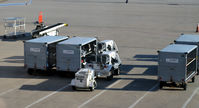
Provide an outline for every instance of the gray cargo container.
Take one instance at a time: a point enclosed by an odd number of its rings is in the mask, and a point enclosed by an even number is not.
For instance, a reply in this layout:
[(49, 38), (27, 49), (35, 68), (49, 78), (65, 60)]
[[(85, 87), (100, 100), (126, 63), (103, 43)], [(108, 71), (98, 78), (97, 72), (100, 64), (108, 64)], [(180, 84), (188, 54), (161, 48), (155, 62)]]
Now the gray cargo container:
[(72, 72), (77, 72), (79, 69), (84, 68), (84, 67), (89, 60), (91, 60), (91, 54), (93, 58), (94, 57), (93, 61), (94, 60), (95, 62), (97, 55), (97, 40), (96, 38), (88, 37), (73, 37), (69, 39), (64, 41), (57, 44), (57, 48), (56, 52), (57, 56), (57, 71)]
[(166, 85), (177, 85), (184, 88), (185, 91), (186, 89), (186, 84), (188, 81), (188, 80), (192, 79), (192, 82), (194, 82), (195, 76), (197, 72), (197, 61), (196, 57), (198, 53), (198, 51), (197, 46), (193, 45), (192, 45), (173, 44), (159, 51), (158, 50), (159, 54), (158, 64), (159, 62), (158, 69), (158, 76), (160, 83), (160, 88), (161, 88)]
[(61, 41), (68, 39), (68, 37), (64, 36), (47, 36), (43, 37), (26, 41), (24, 43), (24, 66), (28, 69), (28, 73), (31, 74), (32, 74), (33, 70), (46, 70), (51, 69), (56, 66), (56, 44)]
[[(182, 44), (193, 45), (197, 45), (199, 48), (199, 35), (185, 34), (184, 34), (179, 37), (174, 41), (176, 45), (177, 44)], [(198, 62), (197, 65), (198, 63), (197, 70), (198, 72), (199, 70), (199, 60)], [(198, 56), (199, 58), (199, 54), (198, 52)]]

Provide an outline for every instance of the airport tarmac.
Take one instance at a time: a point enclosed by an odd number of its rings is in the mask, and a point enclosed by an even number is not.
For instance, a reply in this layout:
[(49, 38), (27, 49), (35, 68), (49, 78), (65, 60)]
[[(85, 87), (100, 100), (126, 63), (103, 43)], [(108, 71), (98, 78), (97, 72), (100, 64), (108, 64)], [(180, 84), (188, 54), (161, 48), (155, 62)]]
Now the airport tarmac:
[[(61, 77), (57, 75), (45, 76), (38, 75), (34, 76), (28, 75), (24, 68), (23, 49), (23, 38), (13, 39), (4, 39), (0, 36), (0, 108), (147, 108), (198, 108), (199, 104), (199, 80), (198, 75), (195, 83), (188, 83), (188, 87), (186, 91), (176, 88), (166, 88), (162, 90), (159, 90), (157, 78), (157, 51), (165, 47), (171, 43), (182, 33), (189, 34), (195, 33), (197, 23), (199, 23), (199, 0), (130, 0), (127, 5), (124, 0), (33, 0), (31, 5), (23, 6), (12, 6), (0, 7), (0, 34), (4, 36), (3, 18), (10, 17), (26, 17), (26, 31), (29, 32), (35, 28), (33, 22), (37, 20), (39, 12), (42, 11), (44, 16), (44, 22), (49, 25), (61, 22), (69, 24), (69, 27), (67, 27), (60, 29), (60, 35), (99, 37), (100, 40), (109, 39), (115, 40), (118, 46), (120, 57), (122, 61), (121, 75), (114, 77), (114, 80), (110, 81), (106, 81), (105, 79), (97, 79), (98, 85), (94, 92), (84, 91), (73, 91), (69, 85), (72, 78), (66, 77)], [(16, 0), (9, 0), (4, 3), (14, 2)]]

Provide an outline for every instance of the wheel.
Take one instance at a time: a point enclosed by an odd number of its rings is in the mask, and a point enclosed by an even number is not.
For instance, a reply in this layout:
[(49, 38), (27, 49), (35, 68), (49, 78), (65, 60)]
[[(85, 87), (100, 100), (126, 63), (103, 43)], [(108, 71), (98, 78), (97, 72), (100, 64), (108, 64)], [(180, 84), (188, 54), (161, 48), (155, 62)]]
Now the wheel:
[(121, 74), (120, 73), (120, 69), (118, 69), (120, 68), (116, 69), (114, 74), (117, 75)]
[(74, 86), (71, 87), (73, 88), (71, 89), (76, 90), (76, 87)]
[(18, 37), (15, 35), (14, 34), (13, 39), (16, 39)]
[(113, 75), (112, 74), (109, 76), (107, 76), (107, 80), (109, 81), (113, 79)]
[(162, 81), (160, 81), (159, 86), (160, 89), (162, 89), (164, 85), (164, 82)]
[(111, 75), (109, 76), (107, 76), (107, 80), (109, 81), (113, 79), (113, 75), (114, 71), (113, 68), (111, 71)]
[(185, 83), (183, 83), (182, 86), (185, 91), (187, 88), (187, 84)]
[(195, 82), (195, 75), (192, 79), (192, 82)]
[(97, 88), (97, 82), (95, 80), (93, 86), (94, 84), (94, 88)]
[(111, 76), (107, 76), (107, 80), (110, 81), (113, 79), (113, 74), (109, 75)]
[(27, 73), (30, 75), (33, 75), (33, 69), (28, 69)]
[(90, 91), (94, 91), (94, 87), (89, 87)]

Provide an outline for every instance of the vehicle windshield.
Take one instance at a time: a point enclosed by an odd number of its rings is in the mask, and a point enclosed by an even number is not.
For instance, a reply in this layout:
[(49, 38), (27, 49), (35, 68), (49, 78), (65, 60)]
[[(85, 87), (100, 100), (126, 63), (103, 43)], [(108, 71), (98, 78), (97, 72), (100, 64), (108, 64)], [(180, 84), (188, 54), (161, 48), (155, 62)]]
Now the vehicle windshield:
[(102, 63), (104, 64), (108, 64), (109, 62), (109, 56), (107, 55), (102, 55)]

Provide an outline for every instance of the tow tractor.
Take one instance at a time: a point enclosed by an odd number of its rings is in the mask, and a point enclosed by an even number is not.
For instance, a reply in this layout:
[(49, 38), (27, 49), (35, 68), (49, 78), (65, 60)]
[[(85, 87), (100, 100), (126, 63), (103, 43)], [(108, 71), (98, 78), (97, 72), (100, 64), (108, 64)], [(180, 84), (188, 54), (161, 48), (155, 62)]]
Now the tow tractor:
[(68, 26), (68, 24), (60, 23), (55, 24), (50, 26), (47, 26), (42, 23), (40, 23), (36, 22), (35, 25), (36, 23), (36, 28), (31, 32), (32, 38), (37, 38), (43, 36), (48, 36), (46, 35), (51, 36), (57, 36), (58, 34), (58, 30), (56, 30), (62, 27), (67, 26)]
[(104, 51), (114, 51), (118, 52), (118, 48), (115, 42), (113, 41), (115, 40), (102, 40), (104, 41), (100, 41), (98, 44), (98, 52), (101, 53)]
[(90, 89), (88, 90), (93, 91), (97, 86), (96, 79), (95, 81), (96, 76), (95, 78), (95, 73), (93, 69), (89, 68), (84, 68), (80, 69), (76, 74), (75, 72), (75, 77), (76, 78), (72, 79), (71, 84), (73, 90), (82, 89)]
[(95, 70), (96, 76), (97, 77), (106, 77), (108, 81), (109, 80), (112, 80), (114, 75), (119, 75), (120, 73), (120, 69), (121, 61), (119, 56), (117, 52), (115, 51), (106, 51), (102, 52), (102, 53), (98, 55), (98, 59), (97, 62), (95, 62), (87, 63), (86, 68), (91, 68)]

